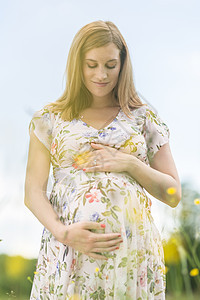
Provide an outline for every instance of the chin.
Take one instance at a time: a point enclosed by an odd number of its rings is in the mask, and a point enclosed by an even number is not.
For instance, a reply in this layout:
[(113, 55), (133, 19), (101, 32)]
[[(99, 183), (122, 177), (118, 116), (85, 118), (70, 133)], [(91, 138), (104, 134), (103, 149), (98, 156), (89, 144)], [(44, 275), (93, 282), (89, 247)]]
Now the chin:
[(106, 92), (104, 91), (94, 91), (90, 90), (90, 94), (91, 92), (92, 96), (97, 97), (106, 97), (110, 95), (112, 91), (112, 90)]

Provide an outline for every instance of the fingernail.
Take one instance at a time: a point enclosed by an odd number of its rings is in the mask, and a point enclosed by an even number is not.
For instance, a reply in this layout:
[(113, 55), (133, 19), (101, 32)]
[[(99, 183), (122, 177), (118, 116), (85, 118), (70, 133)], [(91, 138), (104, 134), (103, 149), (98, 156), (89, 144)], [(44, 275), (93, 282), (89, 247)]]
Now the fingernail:
[(119, 247), (114, 248), (117, 249), (119, 249)]
[(86, 168), (83, 168), (83, 171), (86, 171)]
[(101, 227), (104, 228), (105, 228), (105, 224), (101, 224)]
[(121, 233), (120, 235), (117, 236), (120, 237), (121, 237)]

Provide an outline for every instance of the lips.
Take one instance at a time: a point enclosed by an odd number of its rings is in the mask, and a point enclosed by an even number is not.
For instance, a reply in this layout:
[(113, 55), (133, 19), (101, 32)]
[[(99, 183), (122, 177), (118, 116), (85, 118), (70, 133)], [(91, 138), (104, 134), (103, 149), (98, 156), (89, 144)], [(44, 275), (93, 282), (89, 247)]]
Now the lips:
[(105, 83), (93, 82), (95, 84), (100, 87), (106, 86), (108, 83), (109, 82)]

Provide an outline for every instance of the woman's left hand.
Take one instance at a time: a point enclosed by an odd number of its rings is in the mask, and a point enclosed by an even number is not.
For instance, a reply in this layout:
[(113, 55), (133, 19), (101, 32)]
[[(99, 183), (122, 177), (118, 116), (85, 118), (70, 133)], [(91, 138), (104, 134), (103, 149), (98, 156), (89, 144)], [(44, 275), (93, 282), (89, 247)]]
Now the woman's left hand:
[[(100, 171), (109, 172), (122, 172), (127, 170), (127, 168), (130, 158), (128, 154), (116, 149), (112, 148), (112, 147), (100, 144), (91, 143), (91, 146), (97, 150), (90, 152), (92, 153), (88, 156), (88, 160), (87, 162), (77, 166), (77, 169), (82, 169), (86, 172), (96, 172)], [(96, 160), (96, 165), (94, 165), (94, 160)]]

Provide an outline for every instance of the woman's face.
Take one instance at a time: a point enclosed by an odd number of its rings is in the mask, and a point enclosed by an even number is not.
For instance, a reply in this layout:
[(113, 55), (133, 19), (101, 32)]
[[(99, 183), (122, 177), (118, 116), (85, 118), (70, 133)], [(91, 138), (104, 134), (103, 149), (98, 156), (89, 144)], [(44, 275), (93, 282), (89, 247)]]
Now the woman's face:
[(93, 99), (101, 97), (107, 97), (111, 96), (113, 90), (117, 83), (120, 70), (120, 51), (114, 43), (111, 43), (102, 47), (94, 48), (87, 52), (84, 59), (83, 66), (83, 71), (84, 83), (86, 87), (91, 93), (93, 95)]

